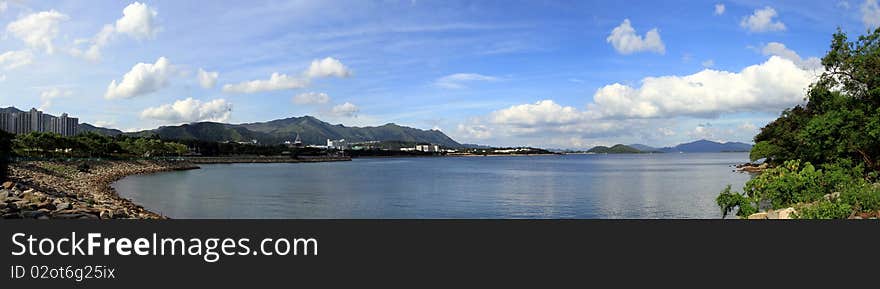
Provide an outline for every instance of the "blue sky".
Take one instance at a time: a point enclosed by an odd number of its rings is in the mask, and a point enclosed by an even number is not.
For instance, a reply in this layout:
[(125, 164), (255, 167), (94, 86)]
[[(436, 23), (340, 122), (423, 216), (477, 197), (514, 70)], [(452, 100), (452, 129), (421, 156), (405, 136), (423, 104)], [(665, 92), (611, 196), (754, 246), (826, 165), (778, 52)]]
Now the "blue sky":
[(876, 0), (822, 1), (214, 1), (88, 1), (0, 1), (0, 106), (37, 107), (54, 114), (66, 112), (86, 122), (130, 131), (202, 120), (245, 123), (310, 114), (328, 122), (354, 126), (381, 125), (390, 122), (425, 129), (439, 129), (460, 142), (500, 145), (527, 145), (557, 148), (583, 148), (601, 144), (636, 143), (663, 146), (701, 138), (750, 142), (759, 127), (776, 117), (781, 109), (798, 104), (808, 83), (822, 70), (815, 57), (822, 57), (837, 26), (855, 37), (880, 24), (880, 10)]

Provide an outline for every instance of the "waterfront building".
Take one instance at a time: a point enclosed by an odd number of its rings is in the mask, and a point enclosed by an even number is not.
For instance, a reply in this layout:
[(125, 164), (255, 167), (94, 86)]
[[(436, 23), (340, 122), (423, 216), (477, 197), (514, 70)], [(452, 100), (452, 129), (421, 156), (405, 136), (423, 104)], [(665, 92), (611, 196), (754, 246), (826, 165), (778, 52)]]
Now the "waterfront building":
[(345, 139), (335, 140), (327, 139), (327, 149), (331, 149), (345, 150), (349, 148)]
[(34, 108), (28, 111), (0, 112), (0, 129), (15, 134), (26, 134), (32, 132), (51, 132), (60, 134), (63, 136), (72, 136), (77, 134), (78, 122), (78, 118), (69, 117), (65, 112), (59, 117), (44, 113)]

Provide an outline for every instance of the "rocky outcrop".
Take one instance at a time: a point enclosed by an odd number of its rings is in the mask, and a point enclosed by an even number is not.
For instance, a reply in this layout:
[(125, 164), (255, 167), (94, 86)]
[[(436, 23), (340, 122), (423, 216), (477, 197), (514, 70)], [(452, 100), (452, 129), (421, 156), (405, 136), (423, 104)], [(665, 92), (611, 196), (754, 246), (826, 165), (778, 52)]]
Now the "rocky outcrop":
[(187, 162), (140, 160), (130, 161), (92, 161), (60, 162), (38, 161), (14, 163), (10, 167), (10, 181), (0, 184), (0, 217), (4, 218), (69, 219), (116, 219), (121, 218), (154, 219), (166, 217), (149, 211), (138, 205), (118, 196), (110, 186), (111, 183), (128, 175), (152, 173), (162, 171), (192, 169), (197, 167)]
[(759, 173), (767, 169), (768, 168), (768, 164), (764, 163), (760, 164), (746, 163), (744, 164), (736, 165), (736, 170), (741, 172), (754, 173)]
[(796, 210), (791, 207), (782, 209), (776, 210), (768, 210), (764, 212), (755, 213), (748, 216), (747, 219), (795, 219)]

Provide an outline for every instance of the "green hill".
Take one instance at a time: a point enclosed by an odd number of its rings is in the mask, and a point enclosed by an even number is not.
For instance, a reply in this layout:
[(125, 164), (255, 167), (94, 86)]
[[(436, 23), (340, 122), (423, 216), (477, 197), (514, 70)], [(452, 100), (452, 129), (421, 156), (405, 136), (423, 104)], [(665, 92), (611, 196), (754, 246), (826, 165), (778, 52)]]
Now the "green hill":
[(164, 139), (196, 140), (209, 141), (245, 141), (256, 140), (262, 144), (279, 144), (285, 141), (293, 141), (298, 133), (305, 145), (313, 144), (318, 145), (325, 144), (327, 139), (344, 139), (350, 142), (371, 141), (398, 141), (420, 143), (432, 143), (444, 146), (457, 148), (463, 146), (439, 130), (423, 130), (391, 124), (373, 127), (347, 127), (339, 124), (333, 125), (310, 116), (302, 117), (294, 117), (264, 122), (240, 124), (229, 124), (210, 122), (202, 122), (173, 126), (165, 126), (155, 129), (125, 134), (139, 136), (149, 136), (156, 135)]
[(587, 151), (589, 153), (593, 153), (616, 154), (622, 154), (643, 153), (639, 150), (622, 144), (618, 144), (611, 147), (602, 146), (598, 146), (594, 147)]

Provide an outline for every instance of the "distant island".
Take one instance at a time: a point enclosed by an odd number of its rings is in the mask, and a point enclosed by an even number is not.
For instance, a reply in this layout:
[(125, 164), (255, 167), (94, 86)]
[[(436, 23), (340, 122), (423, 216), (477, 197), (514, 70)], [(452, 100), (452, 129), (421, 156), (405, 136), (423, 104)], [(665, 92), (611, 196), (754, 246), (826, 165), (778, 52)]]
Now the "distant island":
[(706, 140), (700, 140), (681, 144), (672, 147), (666, 147), (658, 148), (640, 144), (631, 144), (629, 145), (617, 144), (611, 147), (603, 146), (595, 146), (584, 153), (607, 154), (626, 154), (649, 153), (707, 153), (730, 152), (748, 152), (753, 148), (751, 144), (736, 142), (727, 142), (723, 143)]

